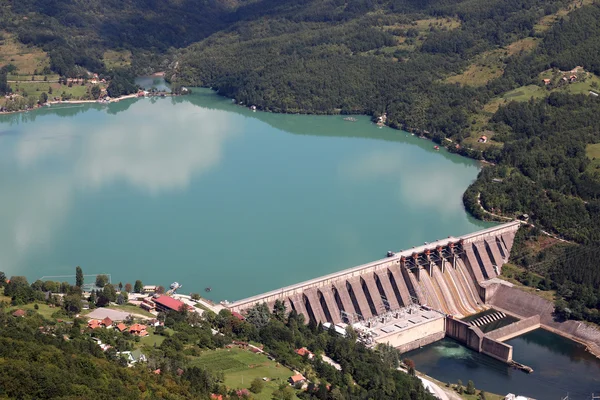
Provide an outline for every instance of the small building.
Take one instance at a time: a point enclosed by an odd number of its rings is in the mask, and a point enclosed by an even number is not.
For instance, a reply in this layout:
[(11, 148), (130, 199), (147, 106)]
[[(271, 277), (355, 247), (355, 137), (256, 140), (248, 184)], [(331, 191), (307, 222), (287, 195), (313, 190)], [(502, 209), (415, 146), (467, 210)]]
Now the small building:
[(486, 143), (488, 139), (487, 136), (483, 135), (478, 139), (479, 144), (480, 143)]
[(154, 299), (155, 306), (158, 311), (179, 311), (183, 308), (187, 307), (187, 305), (181, 301), (165, 295), (162, 295)]
[(117, 325), (116, 324), (115, 330), (116, 328), (119, 332), (123, 332), (127, 330), (127, 326), (123, 323), (122, 322)]
[(132, 325), (129, 329), (130, 334), (137, 336), (143, 337), (148, 335), (148, 332), (146, 331), (147, 327), (145, 325), (139, 324), (135, 323), (137, 324)]
[(571, 75), (569, 78), (569, 80), (571, 83), (576, 81), (577, 80), (577, 76), (575, 75)]
[(101, 322), (98, 320), (94, 320), (96, 319), (88, 321), (88, 328), (93, 329), (95, 329), (101, 327)]
[(155, 310), (156, 306), (154, 302), (150, 299), (144, 299), (140, 305), (141, 308), (147, 311), (151, 311)]
[[(146, 294), (154, 293), (156, 292), (158, 287), (154, 285), (146, 285), (144, 286), (143, 287), (143, 293), (148, 293)], [(138, 94), (139, 96), (139, 93)]]
[(295, 385), (299, 383), (303, 383), (306, 382), (306, 378), (301, 374), (298, 374), (291, 376), (288, 380), (290, 384)]
[(550, 84), (551, 82), (551, 80), (549, 79), (543, 79), (543, 82), (546, 86)]
[(24, 317), (26, 315), (26, 311), (22, 309), (19, 309), (15, 311), (11, 314), (15, 317)]
[(242, 314), (238, 313), (240, 312), (232, 311), (232, 316), (233, 316), (238, 319), (242, 321), (246, 319), (245, 318)]
[(312, 359), (314, 356), (314, 354), (305, 347), (301, 347), (303, 348), (296, 349), (295, 352), (297, 354), (301, 356), (302, 357), (306, 356), (309, 358), (307, 359)]
[(139, 350), (136, 350), (132, 351), (126, 351), (117, 353), (117, 355), (125, 359), (130, 366), (136, 363), (141, 362), (146, 362), (147, 360), (146, 356)]
[(153, 371), (154, 374), (159, 375), (161, 374), (161, 369), (157, 369)]
[(113, 321), (108, 317), (106, 317), (99, 323), (103, 326), (107, 328), (112, 327)]

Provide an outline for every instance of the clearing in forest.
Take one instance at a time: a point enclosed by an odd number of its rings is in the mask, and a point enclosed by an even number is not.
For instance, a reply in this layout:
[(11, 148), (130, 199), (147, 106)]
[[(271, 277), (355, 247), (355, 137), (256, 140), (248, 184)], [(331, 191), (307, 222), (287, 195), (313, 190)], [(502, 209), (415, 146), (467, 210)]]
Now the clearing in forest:
[(287, 382), (287, 379), (294, 374), (291, 370), (273, 361), (269, 360), (265, 354), (255, 354), (250, 351), (234, 347), (230, 349), (207, 350), (202, 352), (201, 356), (190, 358), (190, 365), (206, 368), (211, 371), (223, 371), (225, 378), (224, 384), (229, 387), (234, 388), (249, 388), (252, 381), (256, 378), (262, 379), (267, 378), (263, 392), (252, 396), (258, 400), (270, 400), (272, 392), (278, 388), (281, 383)]
[(127, 50), (118, 51), (112, 50), (107, 50), (103, 55), (103, 60), (105, 64), (107, 69), (111, 69), (119, 67), (128, 67), (131, 63), (131, 52)]
[(36, 69), (40, 73), (45, 67), (49, 67), (50, 63), (47, 53), (40, 49), (34, 46), (27, 46), (21, 43), (12, 35), (5, 32), (0, 32), (0, 66), (11, 64), (18, 68), (17, 73), (21, 75), (32, 75)]
[(446, 17), (448, 18), (432, 18), (417, 20), (407, 23), (402, 23), (383, 26), (382, 29), (395, 35), (398, 43), (396, 46), (386, 47), (380, 50), (386, 52), (392, 52), (396, 50), (413, 51), (424, 42), (430, 32), (437, 30), (444, 31), (458, 29), (461, 25), (461, 21), (456, 18)]
[(529, 37), (514, 42), (503, 48), (485, 52), (477, 56), (474, 61), (465, 71), (460, 74), (449, 76), (446, 80), (447, 83), (458, 83), (462, 85), (475, 86), (483, 86), (493, 79), (500, 77), (504, 73), (505, 64), (504, 60), (508, 57), (519, 53), (533, 50), (537, 45), (538, 39)]

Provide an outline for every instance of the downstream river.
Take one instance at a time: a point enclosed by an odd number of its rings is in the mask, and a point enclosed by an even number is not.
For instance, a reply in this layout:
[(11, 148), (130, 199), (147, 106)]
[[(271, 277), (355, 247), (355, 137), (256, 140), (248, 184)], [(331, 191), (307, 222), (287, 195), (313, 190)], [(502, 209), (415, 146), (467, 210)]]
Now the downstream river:
[(407, 353), (403, 356), (414, 360), (417, 369), (443, 382), (456, 383), (460, 378), (465, 386), (469, 380), (473, 380), (477, 388), (493, 393), (506, 394), (510, 392), (527, 396), (540, 400), (560, 400), (568, 395), (570, 400), (589, 400), (593, 392), (600, 396), (600, 361), (590, 354), (579, 344), (544, 330), (539, 329), (505, 342), (513, 347), (513, 359), (535, 369), (531, 375), (511, 368), (505, 364), (492, 358), (466, 348), (450, 339), (444, 339), (418, 350)]
[[(387, 250), (399, 250), (452, 235), (461, 235), (489, 226), (471, 219), (462, 208), (462, 194), (478, 173), (477, 162), (433, 149), (433, 144), (401, 131), (377, 127), (365, 116), (352, 123), (340, 116), (282, 115), (249, 111), (207, 90), (195, 90), (194, 95), (172, 98), (135, 99), (109, 104), (65, 104), (27, 113), (0, 116), (0, 263), (0, 269), (10, 275), (25, 275), (31, 281), (42, 277), (72, 275), (79, 264), (86, 274), (110, 273), (113, 283), (134, 281), (167, 286), (175, 280), (183, 284), (181, 294), (197, 291), (214, 300), (235, 300), (384, 257)], [(61, 282), (73, 279), (58, 277)]]

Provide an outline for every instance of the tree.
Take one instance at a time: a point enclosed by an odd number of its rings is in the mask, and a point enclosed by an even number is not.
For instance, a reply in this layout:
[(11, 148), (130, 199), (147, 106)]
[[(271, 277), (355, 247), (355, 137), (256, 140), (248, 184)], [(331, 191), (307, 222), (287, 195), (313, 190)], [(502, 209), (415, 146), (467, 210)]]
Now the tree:
[(294, 392), (291, 387), (284, 383), (284, 384), (280, 385), (279, 388), (272, 393), (272, 399), (275, 400), (292, 400), (294, 397)]
[(92, 290), (89, 297), (88, 302), (89, 302), (90, 308), (95, 308), (97, 300), (96, 290)]
[(63, 299), (63, 307), (65, 311), (66, 311), (68, 315), (72, 315), (76, 314), (80, 312), (82, 308), (82, 304), (81, 297), (78, 295), (66, 295)]
[(124, 296), (122, 294), (118, 294), (116, 301), (116, 302), (118, 305), (122, 305), (125, 304)]
[(96, 286), (100, 288), (102, 288), (106, 286), (109, 281), (108, 276), (103, 274), (99, 274), (101, 275), (97, 275), (96, 280)]
[(160, 294), (164, 294), (165, 293), (165, 289), (164, 286), (158, 286), (156, 289), (156, 293)]
[(101, 90), (99, 86), (97, 85), (93, 85), (91, 89), (91, 92), (90, 92), (93, 99), (97, 99), (99, 98), (101, 94)]
[(130, 283), (126, 283), (124, 287), (124, 288), (127, 293), (131, 293), (132, 291), (132, 285)]
[(269, 309), (265, 302), (258, 304), (247, 310), (247, 315), (246, 320), (257, 328), (259, 329), (268, 324), (271, 314)]
[(283, 321), (285, 320), (286, 310), (286, 306), (284, 302), (279, 299), (275, 301), (273, 312), (274, 315), (278, 320)]
[(472, 395), (476, 393), (476, 389), (473, 381), (471, 380), (469, 380), (465, 391), (467, 394)]
[(142, 293), (143, 289), (143, 284), (141, 280), (136, 280), (134, 285), (134, 289), (135, 293)]
[(48, 89), (48, 94), (52, 94), (53, 92), (53, 90), (51, 86), (49, 86)]
[(7, 71), (3, 68), (1, 69), (0, 70), (0, 95), (5, 95), (11, 92), (11, 88), (8, 84), (7, 77)]
[(40, 94), (39, 101), (42, 105), (48, 101), (48, 94), (45, 92), (43, 92)]
[(79, 266), (77, 266), (76, 269), (76, 286), (81, 288), (82, 287), (83, 287), (84, 282), (84, 278), (82, 270), (83, 269)]
[(250, 388), (249, 388), (251, 392), (256, 394), (261, 393), (264, 388), (264, 381), (261, 379), (257, 377), (251, 383)]
[(123, 287), (122, 281), (121, 283), (120, 281), (118, 285), (119, 291), (122, 291)]
[(109, 285), (104, 286), (102, 294), (111, 302), (116, 302), (117, 298), (116, 290), (115, 289), (113, 285), (107, 284)]
[(0, 271), (0, 287), (3, 287), (6, 283), (6, 276), (4, 272)]
[(191, 299), (197, 301), (199, 301), (201, 297), (200, 296), (198, 293), (192, 293), (191, 295)]

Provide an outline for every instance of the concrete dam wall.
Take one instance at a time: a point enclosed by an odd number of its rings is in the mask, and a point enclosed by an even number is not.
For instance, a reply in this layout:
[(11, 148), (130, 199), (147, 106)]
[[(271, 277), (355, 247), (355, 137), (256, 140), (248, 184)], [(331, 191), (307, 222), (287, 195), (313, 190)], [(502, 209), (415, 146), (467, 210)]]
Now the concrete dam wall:
[(316, 322), (349, 323), (375, 318), (391, 311), (417, 303), (446, 314), (461, 317), (479, 312), (484, 309), (479, 282), (496, 277), (501, 271), (502, 265), (508, 260), (514, 237), (521, 223), (515, 221), (456, 238), (450, 237), (400, 252), (383, 259), (231, 303), (225, 305), (232, 311), (241, 312), (259, 303), (266, 303), (271, 309), (276, 301), (283, 301), (288, 311), (293, 310)]

